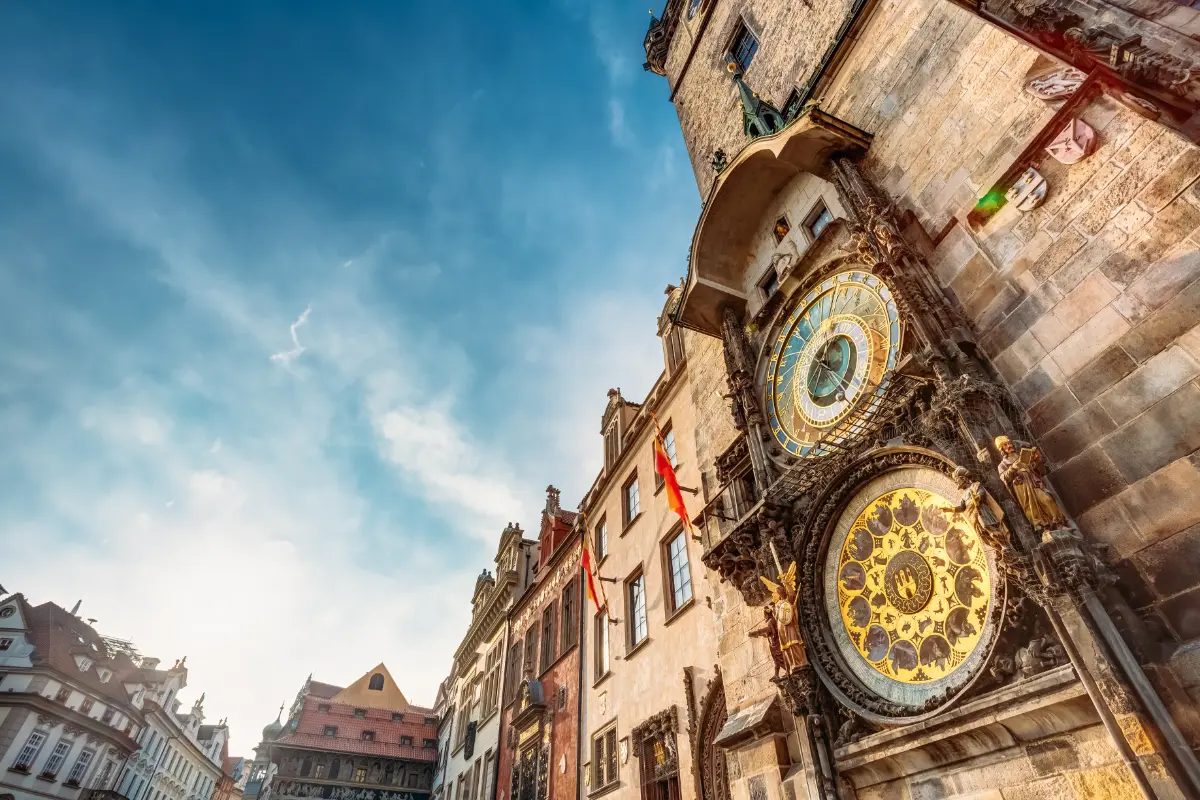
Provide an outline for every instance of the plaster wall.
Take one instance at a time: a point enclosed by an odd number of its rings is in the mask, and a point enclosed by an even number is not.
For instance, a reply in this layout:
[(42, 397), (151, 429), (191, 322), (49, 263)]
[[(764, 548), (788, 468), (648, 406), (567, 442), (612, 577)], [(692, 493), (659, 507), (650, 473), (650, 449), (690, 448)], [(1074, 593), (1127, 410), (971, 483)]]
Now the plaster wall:
[[(594, 497), (587, 512), (590, 521), (607, 520), (609, 552), (598, 564), (598, 575), (617, 582), (604, 584), (611, 616), (620, 622), (609, 624), (609, 672), (603, 675), (596, 674), (596, 611), (590, 603), (585, 607), (587, 647), (584, 710), (584, 771), (590, 776), (593, 736), (616, 721), (618, 742), (626, 742), (633, 728), (675, 705), (679, 762), (679, 786), (683, 800), (695, 799), (696, 791), (692, 777), (693, 743), (688, 731), (688, 702), (684, 682), (684, 666), (694, 668), (694, 702), (699, 708), (701, 691), (715, 676), (714, 667), (717, 657), (715, 620), (712, 604), (720, 583), (701, 563), (702, 546), (684, 533), (678, 516), (668, 508), (665, 491), (658, 486), (654, 469), (653, 425), (646, 425), (635, 438), (627, 439), (618, 470)], [(660, 423), (675, 433), (677, 474), (681, 487), (699, 488), (701, 472), (695, 442), (696, 413), (692, 402), (692, 353), (685, 338), (686, 359), (654, 411)], [(666, 544), (681, 533), (686, 544), (692, 598), (675, 610)], [(627, 580), (639, 571), (645, 577), (647, 638), (631, 649)], [(625, 760), (618, 758), (618, 787), (603, 794), (616, 800), (634, 800), (641, 797), (638, 757), (629, 749)], [(639, 480), (642, 514), (622, 530), (619, 521), (622, 517), (622, 486), (635, 469)], [(699, 511), (703, 500), (685, 492), (684, 499), (692, 515)], [(708, 383), (705, 390), (716, 394), (720, 384)]]

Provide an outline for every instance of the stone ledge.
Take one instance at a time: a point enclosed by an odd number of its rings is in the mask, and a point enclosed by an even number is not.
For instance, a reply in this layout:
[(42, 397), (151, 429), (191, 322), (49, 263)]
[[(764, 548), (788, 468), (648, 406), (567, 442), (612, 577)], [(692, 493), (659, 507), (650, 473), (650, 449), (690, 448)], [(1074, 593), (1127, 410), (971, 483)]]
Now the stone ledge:
[(995, 691), (932, 719), (875, 734), (839, 749), (835, 754), (838, 771), (858, 788), (909, 776), (1096, 723), (1098, 718), (1091, 701), (1075, 674), (1072, 666), (1068, 664)]

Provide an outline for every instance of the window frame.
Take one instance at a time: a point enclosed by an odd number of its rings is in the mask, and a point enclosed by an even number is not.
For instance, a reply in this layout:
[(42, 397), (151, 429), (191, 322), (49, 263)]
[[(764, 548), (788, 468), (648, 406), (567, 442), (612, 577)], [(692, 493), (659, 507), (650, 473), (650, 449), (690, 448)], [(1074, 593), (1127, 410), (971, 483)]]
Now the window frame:
[(539, 677), (551, 667), (557, 658), (555, 643), (556, 626), (558, 621), (557, 602), (552, 599), (544, 608), (541, 615), (541, 651), (539, 655), (539, 662), (538, 673)]
[[(649, 641), (648, 606), (646, 591), (646, 576), (643, 566), (639, 565), (625, 580), (625, 600), (626, 636), (627, 656)], [(640, 621), (637, 615), (638, 605), (634, 593), (635, 586), (640, 586), (641, 598), (641, 610)], [(641, 622), (642, 634), (641, 638), (637, 638), (638, 621)]]
[[(619, 746), (617, 735), (617, 722), (615, 720), (592, 735), (590, 752), (592, 773), (591, 793), (594, 794), (608, 790), (618, 785), (620, 777)], [(601, 780), (602, 772), (605, 780)]]
[(376, 732), (372, 730), (363, 730), (360, 734), (360, 740), (372, 742), (376, 741)]
[(561, 594), (559, 620), (559, 655), (564, 654), (578, 644), (578, 618), (579, 592), (580, 580), (578, 575), (568, 581)]
[[(621, 495), (622, 515), (625, 531), (641, 516), (640, 489), (638, 472), (636, 468), (622, 485)], [(636, 512), (631, 501), (631, 488), (636, 499)]]
[[(668, 609), (667, 621), (672, 619), (695, 602), (695, 587), (691, 567), (691, 562), (687, 532), (680, 526), (673, 527), (663, 539), (660, 544), (662, 558), (665, 602), (664, 606)], [(683, 566), (686, 571), (687, 597), (680, 601), (676, 601), (675, 569), (672, 561), (670, 548), (677, 541), (682, 541)]]
[(611, 635), (609, 619), (606, 608), (593, 615), (593, 685), (597, 684), (611, 674)]
[(600, 520), (594, 528), (594, 540), (596, 544), (596, 552), (598, 564), (603, 562), (609, 556), (609, 545), (606, 515), (601, 515)]
[(81, 785), (96, 753), (96, 749), (84, 748), (78, 755), (64, 783), (67, 786), (77, 786)]
[(57, 778), (58, 774), (74, 746), (75, 742), (61, 737), (55, 744), (42, 769), (39, 775), (51, 778)]
[[(823, 197), (819, 197), (815, 203), (804, 217), (804, 229), (805, 235), (810, 243), (815, 241), (825, 229), (834, 222), (837, 218)], [(820, 231), (813, 232), (813, 228), (824, 214), (828, 214), (829, 220), (821, 227)]]
[(338, 728), (339, 727), (327, 725), (323, 727), (323, 737), (332, 738), (337, 738)]
[[(31, 731), (25, 743), (18, 752), (11, 769), (26, 773), (30, 772), (48, 738), (48, 731), (36, 729)], [(26, 751), (30, 752), (26, 759)]]
[[(751, 66), (761, 46), (760, 40), (743, 17), (739, 15), (738, 20), (728, 40), (725, 50), (728, 60), (736, 64), (739, 71), (744, 74)], [(743, 39), (743, 35), (749, 38), (751, 45), (744, 48), (739, 47), (739, 40)], [(744, 63), (739, 55), (739, 50), (747, 50)]]
[(775, 266), (770, 264), (759, 279), (756, 285), (763, 302), (769, 301), (779, 290), (780, 284)]

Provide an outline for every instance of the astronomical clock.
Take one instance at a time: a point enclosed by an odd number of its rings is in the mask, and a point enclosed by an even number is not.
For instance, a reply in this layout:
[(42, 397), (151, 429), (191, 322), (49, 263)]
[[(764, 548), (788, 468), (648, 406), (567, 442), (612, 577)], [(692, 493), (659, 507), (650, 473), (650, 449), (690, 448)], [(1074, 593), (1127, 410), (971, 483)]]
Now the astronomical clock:
[(838, 701), (868, 719), (909, 718), (929, 713), (961, 693), (979, 673), (995, 642), (1005, 592), (993, 555), (971, 521), (955, 510), (963, 493), (952, 477), (954, 465), (934, 451), (899, 445), (875, 449), (848, 466), (833, 455), (859, 448), (861, 437), (875, 435), (877, 416), (886, 409), (905, 350), (904, 326), (892, 288), (878, 275), (857, 268), (825, 276), (794, 294), (766, 335), (757, 370), (762, 402), (773, 445), (771, 455), (781, 471), (798, 470), (828, 476), (811, 484), (807, 518), (792, 537), (800, 567), (799, 615), (809, 659)]

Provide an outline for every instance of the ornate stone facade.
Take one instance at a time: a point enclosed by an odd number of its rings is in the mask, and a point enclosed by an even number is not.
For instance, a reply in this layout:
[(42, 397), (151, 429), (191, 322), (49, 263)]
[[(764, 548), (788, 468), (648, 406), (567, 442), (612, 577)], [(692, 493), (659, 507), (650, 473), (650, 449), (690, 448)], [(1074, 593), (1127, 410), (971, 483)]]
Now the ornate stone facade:
[[(1195, 463), (1199, 362), (1194, 294), (1200, 284), (1200, 153), (1193, 145), (1195, 42), (1175, 29), (1191, 19), (1146, 11), (1152, 4), (1094, 0), (886, 0), (827, 5), (750, 0), (708, 5), (676, 29), (663, 63), (705, 200), (675, 323), (713, 338), (695, 361), (727, 381), (725, 409), (697, 394), (696, 449), (706, 491), (705, 563), (725, 581), (717, 611), (726, 720), (719, 735), (734, 798), (1048, 795), (1177, 797), (1200, 795), (1194, 692), (1200, 675), (1190, 654), (1199, 585), (1162, 557), (1183, 558), (1200, 511)], [(731, 58), (747, 86), (802, 108), (781, 130), (748, 138), (725, 67)]]

